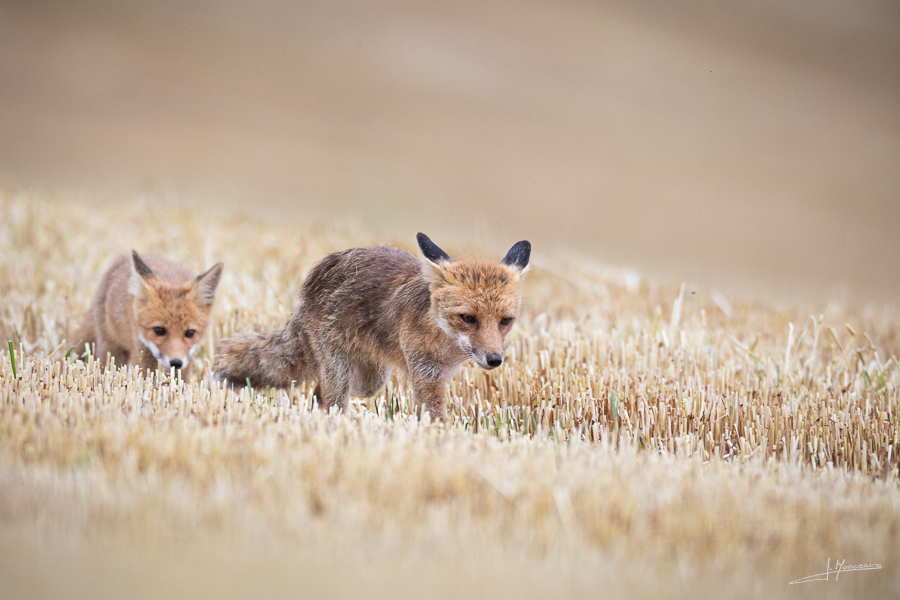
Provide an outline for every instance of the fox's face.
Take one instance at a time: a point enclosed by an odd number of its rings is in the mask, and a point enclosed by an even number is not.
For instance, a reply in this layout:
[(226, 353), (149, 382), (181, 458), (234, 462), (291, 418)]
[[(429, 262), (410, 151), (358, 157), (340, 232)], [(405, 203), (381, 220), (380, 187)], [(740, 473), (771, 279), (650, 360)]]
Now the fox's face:
[(438, 325), (467, 354), (480, 366), (488, 370), (501, 366), (507, 344), (506, 338), (518, 314), (520, 299), (518, 288), (530, 256), (530, 243), (526, 241), (517, 243), (499, 264), (480, 260), (453, 261), (423, 234), (419, 234), (419, 244), (426, 259), (423, 267), (431, 282), (432, 311)]
[(223, 265), (219, 263), (191, 282), (183, 285), (172, 285), (156, 276), (135, 252), (133, 253), (134, 267), (129, 291), (135, 296), (134, 309), (139, 338), (144, 350), (160, 361), (163, 368), (186, 369), (199, 347), (209, 320)]

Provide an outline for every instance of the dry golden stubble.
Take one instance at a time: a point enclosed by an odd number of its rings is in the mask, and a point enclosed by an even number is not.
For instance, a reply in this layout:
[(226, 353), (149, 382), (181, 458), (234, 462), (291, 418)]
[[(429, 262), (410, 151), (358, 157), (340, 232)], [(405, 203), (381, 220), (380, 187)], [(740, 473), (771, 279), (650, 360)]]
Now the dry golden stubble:
[[(338, 230), (234, 218), (138, 201), (117, 206), (7, 192), (0, 196), (0, 338), (14, 343), (16, 373), (8, 349), (0, 353), (0, 514), (5, 523), (41, 523), (46, 536), (118, 531), (140, 544), (211, 534), (252, 537), (320, 552), (460, 557), (518, 555), (586, 564), (600, 556), (643, 561), (659, 573), (686, 563), (728, 574), (748, 569), (804, 576), (825, 549), (896, 567), (900, 538), (897, 425), (900, 340), (893, 310), (826, 305), (785, 307), (726, 298), (713, 290), (655, 282), (579, 257), (536, 256), (524, 287), (524, 310), (503, 368), (489, 373), (468, 364), (449, 384), (449, 427), (412, 419), (408, 386), (395, 377), (377, 397), (355, 401), (346, 415), (329, 415), (310, 406), (311, 384), (299, 384), (290, 390), (226, 389), (209, 380), (216, 342), (237, 331), (280, 326), (291, 312), (295, 290), (307, 270), (328, 251), (386, 241), (353, 227)], [(143, 378), (131, 367), (103, 372), (96, 361), (66, 357), (72, 335), (108, 262), (133, 245), (196, 269), (222, 259), (227, 266), (194, 381), (183, 383), (162, 372)], [(412, 251), (412, 240), (395, 243)]]

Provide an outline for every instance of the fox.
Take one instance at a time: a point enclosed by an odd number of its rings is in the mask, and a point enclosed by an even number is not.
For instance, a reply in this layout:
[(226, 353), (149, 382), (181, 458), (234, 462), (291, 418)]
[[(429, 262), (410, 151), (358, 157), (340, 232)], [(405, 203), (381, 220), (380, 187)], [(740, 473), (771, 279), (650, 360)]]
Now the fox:
[(159, 365), (166, 370), (175, 368), (183, 379), (190, 379), (192, 359), (199, 348), (209, 321), (215, 300), (215, 295), (224, 267), (222, 262), (217, 263), (204, 273), (196, 277), (175, 263), (153, 256), (141, 256), (132, 249), (131, 257), (119, 256), (104, 274), (90, 310), (84, 316), (75, 337), (79, 356), (83, 356), (95, 344), (95, 357), (105, 362), (108, 356), (114, 357), (116, 366), (134, 364), (149, 372)]
[(529, 265), (531, 245), (526, 239), (515, 244), (499, 263), (480, 259), (454, 260), (423, 233), (416, 234), (423, 259), (389, 246), (349, 249), (329, 254), (313, 267), (301, 285), (298, 302), (285, 326), (263, 333), (244, 333), (222, 340), (217, 350), (214, 377), (229, 384), (287, 388), (294, 382), (316, 382), (313, 394), (321, 407), (346, 410), (350, 396), (364, 398), (373, 396), (384, 386), (395, 368), (410, 381), (419, 416), (428, 411), (433, 419), (446, 420), (446, 384), (469, 358), (487, 371), (503, 364), (507, 336), (518, 316), (521, 300), (518, 288)]

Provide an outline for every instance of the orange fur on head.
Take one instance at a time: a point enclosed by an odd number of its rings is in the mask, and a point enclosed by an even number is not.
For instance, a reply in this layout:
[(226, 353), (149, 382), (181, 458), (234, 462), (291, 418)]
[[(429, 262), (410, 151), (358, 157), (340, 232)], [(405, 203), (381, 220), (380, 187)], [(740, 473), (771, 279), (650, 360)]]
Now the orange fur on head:
[(517, 316), (520, 302), (518, 291), (522, 270), (516, 267), (480, 260), (464, 260), (442, 264), (427, 263), (431, 276), (430, 284), (432, 312), (437, 323), (444, 332), (457, 340), (479, 365), (485, 368), (492, 368), (500, 364), (506, 347), (506, 338)]

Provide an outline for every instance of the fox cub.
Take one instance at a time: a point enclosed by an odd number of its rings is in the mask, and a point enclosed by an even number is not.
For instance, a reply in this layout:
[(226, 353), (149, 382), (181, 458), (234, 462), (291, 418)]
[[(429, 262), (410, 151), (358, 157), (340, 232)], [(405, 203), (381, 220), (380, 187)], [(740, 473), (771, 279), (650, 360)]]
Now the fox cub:
[(385, 246), (344, 250), (327, 256), (313, 268), (301, 286), (299, 302), (287, 325), (267, 333), (244, 333), (220, 342), (215, 369), (218, 378), (239, 385), (289, 387), (292, 381), (317, 381), (315, 395), (322, 406), (346, 408), (350, 396), (371, 397), (384, 385), (394, 367), (410, 378), (417, 404), (436, 418), (445, 418), (445, 384), (468, 358), (487, 370), (499, 367), (503, 361), (506, 338), (517, 316), (520, 303), (518, 286), (530, 259), (531, 246), (528, 241), (517, 242), (499, 264), (481, 260), (453, 260), (421, 232), (416, 238), (425, 259), (421, 261), (407, 252)]
[(132, 250), (131, 258), (120, 256), (104, 274), (92, 306), (84, 318), (75, 338), (79, 354), (84, 354), (89, 344), (96, 344), (95, 355), (105, 363), (108, 353), (114, 357), (116, 366), (139, 363), (143, 369), (154, 369), (159, 361), (164, 369), (177, 368), (185, 379), (189, 378), (191, 360), (203, 337), (214, 304), (215, 294), (223, 269), (221, 261), (206, 272), (196, 277), (174, 263), (152, 256), (142, 257)]

